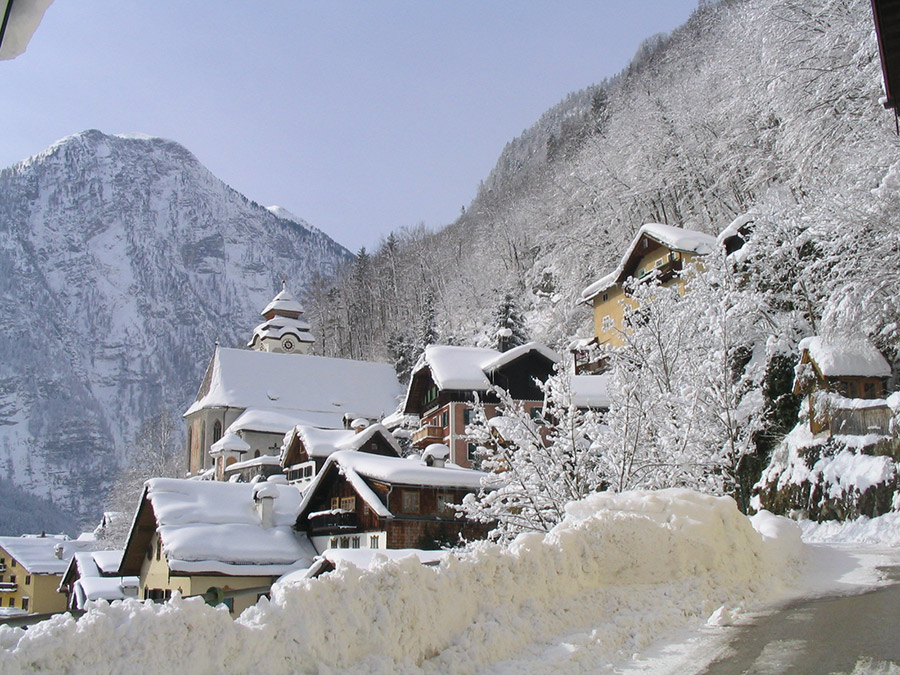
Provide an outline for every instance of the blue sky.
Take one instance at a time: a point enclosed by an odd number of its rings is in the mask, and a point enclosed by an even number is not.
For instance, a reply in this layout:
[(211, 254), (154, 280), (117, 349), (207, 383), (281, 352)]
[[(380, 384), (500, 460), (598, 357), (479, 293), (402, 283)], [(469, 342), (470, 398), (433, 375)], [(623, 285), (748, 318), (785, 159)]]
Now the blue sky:
[(352, 249), (372, 247), (392, 229), (423, 222), (436, 228), (452, 221), (474, 196), (479, 182), (488, 175), (505, 144), (566, 95), (622, 70), (645, 37), (681, 26), (696, 6), (696, 0), (629, 0), (365, 1), (245, 0), (189, 1), (55, 0), (23, 56), (0, 63), (0, 167), (37, 153), (57, 139), (92, 127), (108, 133), (140, 132), (178, 140), (195, 154), (214, 174), (257, 203), (282, 205)]

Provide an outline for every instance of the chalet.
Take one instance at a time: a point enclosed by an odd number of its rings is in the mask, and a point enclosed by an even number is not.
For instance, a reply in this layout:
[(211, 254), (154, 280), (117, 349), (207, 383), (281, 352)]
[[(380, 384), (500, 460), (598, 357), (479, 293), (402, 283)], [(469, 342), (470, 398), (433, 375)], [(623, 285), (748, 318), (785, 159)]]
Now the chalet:
[(703, 233), (662, 224), (645, 224), (640, 229), (616, 269), (582, 291), (581, 302), (592, 305), (593, 309), (595, 338), (599, 345), (622, 346), (627, 299), (625, 282), (630, 279), (655, 279), (664, 284), (683, 284), (680, 274), (686, 265), (713, 251), (716, 246), (716, 238)]
[(543, 405), (543, 393), (534, 380), (546, 381), (561, 358), (554, 351), (539, 343), (531, 342), (502, 353), (492, 349), (433, 345), (426, 347), (425, 352), (413, 370), (405, 401), (402, 410), (404, 414), (417, 416), (421, 427), (413, 433), (412, 443), (421, 449), (433, 443), (445, 443), (451, 450), (450, 462), (463, 467), (469, 467), (474, 459), (475, 447), (466, 441), (465, 426), (470, 423), (471, 406), (477, 394), (485, 404), (486, 413), (493, 414), (497, 400), (491, 390), (494, 385), (503, 388), (517, 401), (522, 402), (528, 411), (540, 411)]
[(110, 602), (138, 596), (139, 580), (136, 576), (122, 577), (117, 574), (121, 563), (123, 551), (118, 550), (76, 552), (70, 561), (58, 591), (67, 595), (67, 608), (71, 610), (83, 610), (88, 601), (105, 600)]
[(847, 435), (888, 434), (892, 414), (884, 398), (886, 381), (891, 374), (891, 368), (880, 352), (869, 341), (862, 339), (837, 341), (815, 336), (802, 339), (798, 347), (801, 353), (794, 384), (794, 394), (807, 396), (810, 431), (814, 434), (822, 433)]
[[(256, 328), (248, 349), (216, 348), (194, 402), (184, 414), (188, 429), (186, 449), (190, 475), (209, 474), (224, 481), (227, 467), (265, 456), (277, 457), (285, 434), (299, 424), (340, 430), (356, 417), (376, 421), (395, 411), (403, 391), (394, 370), (389, 364), (313, 356), (304, 353), (311, 340), (306, 323), (299, 318), (302, 309), (283, 289), (263, 311), (266, 321)], [(272, 468), (274, 462), (257, 463)]]
[(305, 534), (294, 530), (302, 496), (296, 488), (267, 481), (252, 484), (156, 478), (146, 482), (117, 574), (122, 577), (135, 576), (139, 579), (140, 596), (145, 599), (166, 600), (175, 590), (186, 596), (204, 594), (212, 588), (233, 592), (248, 591), (225, 601), (235, 615), (258, 600), (278, 577), (295, 568), (308, 567), (316, 554)]
[(391, 457), (401, 457), (401, 448), (393, 435), (382, 424), (373, 424), (365, 427), (352, 430), (330, 430), (300, 425), (291, 430), (285, 437), (280, 458), (280, 467), (286, 475), (290, 483), (301, 487), (308, 484), (323, 467), (328, 457), (336, 451), (355, 451)]
[(66, 535), (28, 535), (19, 537), (0, 536), (0, 615), (16, 613), (50, 613), (66, 611), (66, 596), (58, 592), (61, 580), (74, 553), (92, 546), (92, 542), (69, 539)]
[(458, 517), (452, 505), (460, 503), (466, 495), (478, 491), (485, 473), (444, 464), (439, 457), (432, 459), (432, 466), (416, 455), (404, 459), (350, 451), (338, 451), (329, 456), (323, 468), (305, 494), (296, 523), (297, 529), (307, 533), (319, 553), (329, 549), (435, 549), (458, 542), (460, 535), (467, 540), (485, 537), (487, 526)]

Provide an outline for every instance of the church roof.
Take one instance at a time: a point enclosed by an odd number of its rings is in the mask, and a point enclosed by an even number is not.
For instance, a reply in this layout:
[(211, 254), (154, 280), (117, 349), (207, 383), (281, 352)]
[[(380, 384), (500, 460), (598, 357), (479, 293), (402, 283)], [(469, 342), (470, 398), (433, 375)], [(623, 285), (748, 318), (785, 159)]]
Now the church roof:
[(281, 291), (266, 306), (260, 314), (265, 315), (270, 311), (303, 313), (303, 308), (301, 304), (293, 298), (293, 296), (283, 287)]
[(377, 419), (394, 412), (403, 393), (392, 365), (382, 363), (306, 355), (291, 355), (218, 347), (215, 353), (196, 400), (185, 413), (185, 417), (204, 408), (221, 408), (225, 407), (276, 411), (297, 416), (298, 421), (312, 417), (323, 426), (342, 427), (344, 415)]

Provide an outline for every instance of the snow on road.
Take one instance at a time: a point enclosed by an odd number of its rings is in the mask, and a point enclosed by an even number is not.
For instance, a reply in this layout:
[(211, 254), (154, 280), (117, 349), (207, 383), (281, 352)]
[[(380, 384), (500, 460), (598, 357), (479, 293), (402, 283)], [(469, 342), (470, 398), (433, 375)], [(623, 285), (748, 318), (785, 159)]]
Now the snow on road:
[[(276, 586), (271, 602), (262, 601), (233, 622), (225, 610), (209, 608), (196, 599), (174, 599), (162, 606), (132, 601), (96, 604), (80, 621), (62, 615), (26, 631), (0, 627), (0, 672), (60, 671), (101, 673), (134, 671), (203, 673), (264, 671), (279, 672), (469, 673), (646, 671), (676, 672), (692, 645), (686, 632), (711, 623), (729, 623), (754, 608), (798, 591), (798, 578), (850, 578), (861, 567), (849, 555), (820, 555), (802, 544), (795, 524), (765, 513), (751, 521), (739, 513), (733, 501), (680, 490), (615, 494), (600, 493), (569, 506), (567, 519), (548, 534), (521, 535), (508, 550), (483, 541), (432, 569), (411, 558), (403, 561), (376, 560), (366, 571), (347, 564), (317, 579)], [(662, 638), (680, 643), (674, 651), (660, 644)], [(806, 557), (812, 561), (813, 576), (803, 572)], [(674, 669), (664, 670), (668, 652)]]

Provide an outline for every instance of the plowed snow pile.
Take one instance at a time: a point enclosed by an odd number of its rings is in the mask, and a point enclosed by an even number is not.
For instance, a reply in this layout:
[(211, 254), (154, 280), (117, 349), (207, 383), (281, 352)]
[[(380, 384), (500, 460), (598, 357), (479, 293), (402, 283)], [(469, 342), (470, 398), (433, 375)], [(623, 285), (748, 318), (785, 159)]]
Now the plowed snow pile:
[(431, 569), (411, 558), (398, 562), (376, 561), (368, 571), (345, 565), (317, 579), (274, 588), (272, 602), (262, 601), (233, 622), (226, 611), (205, 606), (200, 600), (176, 598), (163, 606), (130, 601), (96, 604), (78, 621), (63, 615), (25, 631), (0, 627), (0, 672), (9, 673), (32, 671), (217, 673), (222, 672), (412, 672), (537, 671), (565, 666), (570, 671), (591, 670), (628, 657), (669, 631), (706, 620), (716, 609), (772, 598), (800, 563), (803, 553), (797, 529), (767, 513), (759, 534), (730, 498), (716, 498), (682, 490), (595, 495), (569, 506), (567, 519), (548, 534), (521, 535), (509, 549), (483, 542)]

